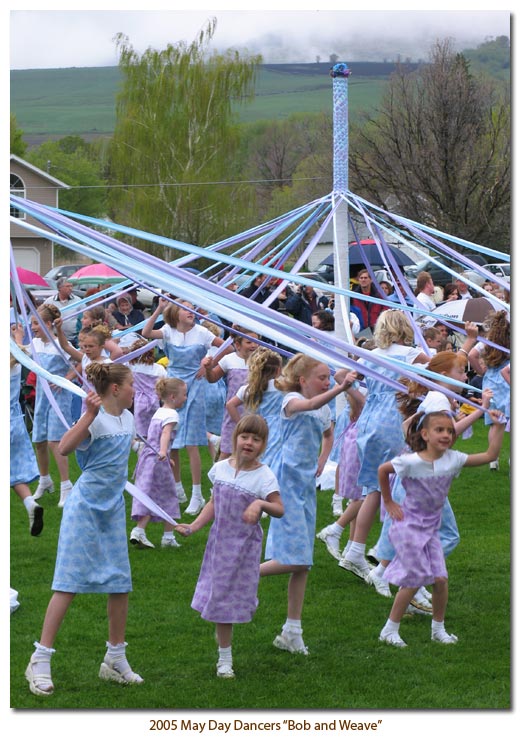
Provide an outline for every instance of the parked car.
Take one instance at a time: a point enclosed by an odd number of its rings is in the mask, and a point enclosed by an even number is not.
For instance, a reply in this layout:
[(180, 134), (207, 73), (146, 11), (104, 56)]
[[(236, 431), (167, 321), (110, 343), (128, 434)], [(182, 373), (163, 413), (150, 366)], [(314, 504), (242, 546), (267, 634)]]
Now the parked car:
[[(435, 285), (443, 287), (447, 284), (452, 282), (456, 279), (452, 274), (446, 271), (440, 266), (427, 257), (413, 265), (404, 267), (404, 271), (406, 278), (413, 290), (416, 288), (418, 274), (423, 271), (429, 272)], [(435, 257), (435, 261), (456, 271), (457, 264), (439, 256)]]
[(48, 281), (49, 285), (54, 289), (58, 280), (62, 277), (69, 277), (85, 265), (86, 264), (67, 264), (63, 265), (57, 266), (48, 271), (44, 276), (44, 279)]
[[(494, 275), (509, 283), (510, 281), (510, 263), (492, 263), (485, 265), (485, 268)], [(461, 275), (475, 284), (480, 286), (485, 282), (485, 277), (473, 270), (465, 270)]]

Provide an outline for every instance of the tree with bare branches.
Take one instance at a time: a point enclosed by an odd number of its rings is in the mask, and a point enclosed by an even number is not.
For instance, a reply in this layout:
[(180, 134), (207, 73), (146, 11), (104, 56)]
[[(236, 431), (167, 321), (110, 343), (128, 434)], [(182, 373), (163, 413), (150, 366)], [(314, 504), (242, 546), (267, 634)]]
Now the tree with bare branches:
[(379, 109), (354, 128), (351, 137), (350, 160), (351, 188), (374, 202), (420, 222), (472, 241), (506, 250), (510, 247), (510, 190), (511, 168), (510, 135), (510, 103), (506, 88), (483, 78), (474, 77), (464, 56), (454, 52), (450, 41), (446, 40), (433, 46), (430, 61), (412, 73), (401, 65), (393, 76)]

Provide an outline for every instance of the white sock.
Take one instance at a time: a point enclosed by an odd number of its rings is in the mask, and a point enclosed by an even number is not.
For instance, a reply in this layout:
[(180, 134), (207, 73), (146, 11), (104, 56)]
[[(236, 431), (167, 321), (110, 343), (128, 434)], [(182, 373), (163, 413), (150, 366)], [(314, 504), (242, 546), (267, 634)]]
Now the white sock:
[(165, 531), (163, 534), (163, 538), (166, 539), (174, 539), (174, 536), (173, 531)]
[(283, 631), (287, 631), (301, 633), (302, 631), (301, 620), (296, 620), (287, 618), (287, 619), (282, 629)]
[(374, 570), (373, 574), (379, 578), (383, 578), (383, 575), (386, 567), (379, 563), (377, 567)]
[(432, 620), (432, 632), (434, 633), (441, 632), (445, 631), (445, 625), (444, 621), (438, 621)]
[(41, 485), (48, 484), (52, 483), (52, 479), (51, 479), (50, 475), (41, 475), (40, 477), (39, 484)]
[(183, 484), (182, 481), (178, 481), (180, 482), (176, 482), (175, 485), (176, 492), (184, 492)]
[(350, 559), (358, 561), (363, 559), (365, 554), (366, 544), (359, 543), (352, 540), (349, 550)]
[(399, 629), (400, 623), (392, 621), (393, 620), (388, 619), (384, 626), (383, 631), (387, 632), (388, 633), (393, 632), (398, 633)]
[(223, 648), (218, 646), (219, 660), (221, 662), (232, 663), (232, 646)]
[(53, 653), (55, 653), (55, 649), (46, 647), (37, 642), (34, 642), (35, 650), (33, 655), (37, 658), (37, 663), (32, 666), (35, 675), (44, 675), (51, 676), (51, 658)]
[(121, 674), (132, 670), (126, 658), (126, 646), (129, 645), (125, 642), (114, 645), (106, 641), (107, 650), (106, 655), (111, 661), (111, 666)]
[(72, 488), (72, 484), (69, 479), (64, 481), (62, 481), (60, 487), (60, 491), (66, 491), (71, 489)]
[(202, 493), (201, 484), (193, 484), (192, 487), (192, 496), (202, 497)]
[(340, 537), (344, 530), (344, 527), (343, 527), (336, 522), (333, 522), (329, 527), (329, 532), (333, 535), (339, 537)]
[(38, 506), (37, 503), (32, 496), (29, 496), (23, 499), (23, 503), (27, 511), (30, 512), (33, 508)]
[(346, 555), (350, 550), (352, 543), (353, 542), (349, 539), (347, 543), (343, 552), (343, 555)]

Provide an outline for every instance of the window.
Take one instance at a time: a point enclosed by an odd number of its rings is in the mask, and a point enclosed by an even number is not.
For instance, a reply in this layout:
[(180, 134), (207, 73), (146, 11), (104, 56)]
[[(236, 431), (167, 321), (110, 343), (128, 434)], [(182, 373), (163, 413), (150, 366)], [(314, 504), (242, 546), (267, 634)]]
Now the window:
[[(18, 175), (12, 174), (10, 176), (10, 194), (23, 198), (25, 198), (25, 186), (23, 182)], [(25, 214), (15, 207), (11, 205), (10, 210), (10, 215), (17, 218), (25, 219)]]

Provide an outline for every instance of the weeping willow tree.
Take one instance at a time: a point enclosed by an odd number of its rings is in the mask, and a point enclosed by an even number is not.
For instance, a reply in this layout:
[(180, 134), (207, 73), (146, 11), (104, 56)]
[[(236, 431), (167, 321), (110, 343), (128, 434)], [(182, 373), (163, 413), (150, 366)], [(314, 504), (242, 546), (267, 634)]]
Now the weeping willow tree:
[[(120, 33), (116, 38), (123, 81), (116, 105), (116, 123), (110, 156), (111, 200), (111, 215), (113, 219), (147, 231), (203, 246), (240, 230), (250, 209), (252, 190), (235, 183), (240, 179), (240, 136), (235, 114), (237, 104), (253, 97), (256, 70), (261, 57), (243, 57), (236, 51), (209, 53), (208, 46), (217, 26), (213, 19), (190, 45), (180, 42), (160, 51), (148, 48), (141, 56), (130, 46), (127, 38)], [(165, 258), (174, 258), (169, 251)]]

